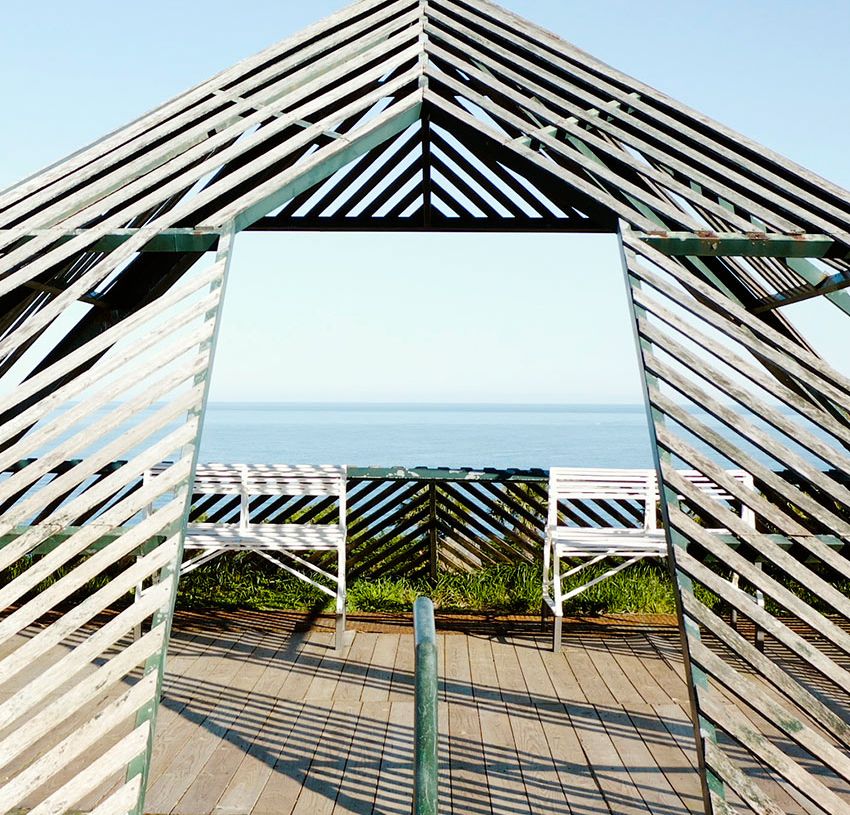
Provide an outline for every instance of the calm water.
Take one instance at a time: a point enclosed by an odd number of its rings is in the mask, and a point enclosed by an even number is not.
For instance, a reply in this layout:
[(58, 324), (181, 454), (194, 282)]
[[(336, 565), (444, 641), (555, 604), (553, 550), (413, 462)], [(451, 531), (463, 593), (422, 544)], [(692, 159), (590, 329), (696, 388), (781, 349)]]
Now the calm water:
[(547, 468), (554, 465), (640, 467), (651, 466), (652, 461), (644, 406), (598, 405), (567, 406), (419, 405), (307, 405), (240, 403), (211, 403), (208, 409), (201, 449), (202, 462), (287, 463), (334, 463), (360, 466), (525, 467)]
[[(200, 455), (201, 462), (246, 463), (339, 464), (359, 466), (543, 468), (566, 466), (635, 468), (653, 466), (643, 406), (603, 405), (558, 406), (430, 405), (357, 405), (241, 403), (212, 403), (208, 408)], [(113, 442), (120, 458), (132, 458), (181, 424), (173, 423), (129, 450), (122, 439), (128, 426), (110, 426), (110, 413), (120, 406), (114, 403), (94, 413), (85, 424), (100, 428), (100, 434), (93, 441), (89, 429), (69, 421), (65, 433), (37, 453), (43, 454), (58, 444), (66, 458), (82, 458)], [(764, 452), (741, 439), (710, 415), (699, 411), (693, 417), (720, 435), (729, 438), (749, 456), (770, 467), (782, 467)], [(755, 417), (741, 415), (789, 451), (821, 467), (823, 463), (810, 452)], [(726, 467), (745, 465), (727, 461), (701, 440), (673, 427), (691, 446)], [(131, 424), (150, 419), (160, 405), (142, 412)], [(808, 428), (814, 435), (834, 445), (824, 430)], [(58, 419), (71, 408), (65, 405), (56, 412)]]

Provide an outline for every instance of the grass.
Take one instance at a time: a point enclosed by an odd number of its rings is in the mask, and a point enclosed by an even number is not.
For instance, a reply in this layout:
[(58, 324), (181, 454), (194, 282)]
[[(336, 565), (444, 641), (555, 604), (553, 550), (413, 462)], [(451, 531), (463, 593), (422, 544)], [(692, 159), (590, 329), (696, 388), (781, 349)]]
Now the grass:
[[(348, 586), (348, 609), (352, 612), (409, 612), (416, 597), (425, 594), (432, 598), (437, 608), (448, 611), (536, 614), (541, 606), (541, 566), (534, 564), (521, 563), (492, 566), (472, 573), (440, 573), (436, 580), (399, 578), (357, 579)], [(249, 554), (239, 554), (228, 558), (223, 557), (181, 579), (177, 605), (183, 608), (215, 607), (260, 610), (278, 609), (324, 611), (332, 606), (332, 598), (283, 572), (269, 570), (252, 562)], [(673, 587), (663, 563), (646, 562), (636, 564), (580, 594), (565, 606), (567, 614), (631, 613), (675, 613), (675, 600)], [(589, 578), (603, 571), (599, 568), (585, 570)]]

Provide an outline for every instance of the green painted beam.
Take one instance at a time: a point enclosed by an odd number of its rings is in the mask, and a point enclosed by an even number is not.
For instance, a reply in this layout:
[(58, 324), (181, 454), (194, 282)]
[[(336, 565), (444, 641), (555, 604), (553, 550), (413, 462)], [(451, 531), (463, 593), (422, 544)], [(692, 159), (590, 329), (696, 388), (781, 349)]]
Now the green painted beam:
[[(845, 313), (850, 314), (850, 294), (840, 290), (846, 287), (850, 281), (845, 282), (844, 285), (830, 288), (830, 279), (809, 261), (801, 258), (792, 258), (787, 261), (789, 267), (817, 289), (817, 296), (823, 295)], [(837, 278), (838, 274), (832, 277)]]
[(442, 481), (496, 481), (500, 482), (511, 481), (524, 482), (535, 481), (548, 482), (548, 470), (540, 469), (521, 470), (517, 469), (503, 469), (489, 468), (482, 470), (463, 468), (452, 469), (419, 467), (415, 468), (395, 467), (388, 468), (368, 467), (347, 467), (348, 478), (357, 480)]
[[(172, 228), (153, 235), (150, 241), (142, 247), (141, 252), (171, 253), (201, 253), (217, 249), (220, 234), (218, 230), (185, 228)], [(116, 249), (139, 233), (139, 229), (126, 228), (114, 230), (96, 241), (88, 250), (107, 253)], [(42, 235), (55, 234), (58, 243), (63, 243), (85, 234), (87, 230), (72, 230), (66, 232), (48, 229), (22, 233), (20, 237), (28, 240)], [(8, 230), (0, 230), (1, 234)]]
[(437, 815), (439, 803), (438, 754), (438, 655), (433, 603), (428, 597), (418, 597), (413, 606), (415, 658), (414, 758), (414, 792), (413, 815)]
[[(38, 556), (47, 554), (64, 544), (70, 537), (84, 527), (68, 527), (61, 532), (52, 535), (31, 550), (29, 554)], [(104, 534), (86, 547), (82, 554), (89, 555), (106, 548), (120, 538), (128, 529), (120, 527), (109, 533)], [(0, 536), (0, 550), (14, 541), (31, 528), (27, 526), (21, 526), (4, 535)], [(165, 541), (165, 536), (155, 536), (139, 546), (131, 555), (143, 555)]]
[(638, 238), (654, 248), (670, 256), (701, 257), (772, 257), (779, 258), (834, 257), (847, 258), (847, 249), (828, 236), (815, 234), (785, 235), (758, 232), (746, 233), (719, 233), (707, 232), (664, 232), (635, 234)]

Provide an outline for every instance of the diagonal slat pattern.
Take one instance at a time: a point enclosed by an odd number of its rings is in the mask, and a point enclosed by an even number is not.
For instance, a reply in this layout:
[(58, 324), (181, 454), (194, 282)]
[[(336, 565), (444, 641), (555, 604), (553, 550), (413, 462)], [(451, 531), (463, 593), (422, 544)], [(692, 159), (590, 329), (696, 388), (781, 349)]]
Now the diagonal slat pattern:
[[(93, 789), (112, 784), (122, 772), (136, 794), (130, 808), (139, 807), (147, 760), (182, 547), (182, 532), (221, 301), (233, 237), (232, 230), (221, 236), (219, 251), (167, 296), (154, 301), (103, 335), (77, 347), (77, 364), (64, 360), (48, 366), (6, 399), (3, 408), (19, 418), (4, 427), (4, 463), (39, 454), (9, 467), (0, 487), (4, 507), (0, 567), (6, 571), (0, 601), (7, 612), (0, 623), (4, 656), (0, 663), (0, 810), (23, 807), (46, 813), (69, 810)], [(82, 627), (109, 608), (115, 615), (102, 629), (80, 638)], [(141, 473), (165, 458), (174, 461), (141, 486)], [(104, 707), (102, 701), (122, 685), (129, 689)], [(138, 603), (127, 605), (124, 599), (142, 585)], [(143, 623), (147, 633), (134, 640), (130, 633)], [(85, 364), (102, 355), (105, 365)], [(66, 465), (63, 456), (79, 456)]]
[[(679, 583), (707, 811), (847, 812), (847, 691), (850, 656), (847, 547), (850, 530), (850, 382), (821, 358), (789, 321), (787, 306), (810, 299), (850, 313), (850, 194), (827, 181), (485, 0), (361, 0), (317, 25), (234, 66), (0, 195), (0, 602), (5, 610), (0, 625), (0, 804), (47, 813), (67, 810), (101, 784), (111, 785), (97, 813), (141, 810), (161, 667), (226, 272), (234, 234), (243, 230), (402, 230), (620, 232), (674, 566)], [(352, 478), (348, 516), (353, 573), (420, 574), (537, 557), (547, 492), (535, 478), (417, 478)], [(321, 519), (334, 506), (307, 496), (256, 500), (250, 511), (274, 522)], [(579, 525), (634, 525), (637, 514), (627, 501), (561, 505), (564, 521)], [(677, 473), (685, 466), (717, 484), (757, 517), (756, 529)], [(227, 525), (239, 512), (226, 493), (196, 497), (191, 516)], [(784, 790), (782, 802), (771, 801), (747, 768), (755, 761)], [(96, 713), (98, 693), (119, 682), (129, 685), (122, 699)], [(79, 628), (110, 607), (116, 615), (98, 632), (79, 641)], [(724, 472), (733, 467), (754, 476), (756, 491), (745, 490)], [(45, 728), (60, 706), (65, 718), (57, 728)], [(139, 586), (138, 603), (121, 604)]]
[[(754, 812), (784, 812), (770, 799), (764, 781), (778, 782), (804, 813), (850, 811), (850, 700), (847, 695), (850, 661), (850, 601), (845, 593), (850, 567), (847, 557), (850, 459), (846, 457), (848, 380), (822, 360), (748, 313), (736, 301), (699, 278), (681, 259), (664, 256), (625, 230), (623, 238), (626, 266), (659, 458), (665, 508), (682, 608), (701, 748), (716, 811), (723, 811), (723, 788)], [(735, 513), (708, 498), (678, 474), (683, 463), (712, 479), (754, 511), (756, 528), (745, 525)], [(755, 476), (756, 491), (741, 490), (723, 473), (723, 465), (743, 468)], [(765, 766), (764, 779), (741, 770), (746, 755)], [(767, 634), (753, 644), (735, 630), (751, 624)], [(748, 358), (764, 364), (766, 356), (782, 377), (774, 380)], [(755, 591), (763, 592), (767, 605), (756, 603)], [(783, 410), (767, 401), (770, 397), (782, 399)]]

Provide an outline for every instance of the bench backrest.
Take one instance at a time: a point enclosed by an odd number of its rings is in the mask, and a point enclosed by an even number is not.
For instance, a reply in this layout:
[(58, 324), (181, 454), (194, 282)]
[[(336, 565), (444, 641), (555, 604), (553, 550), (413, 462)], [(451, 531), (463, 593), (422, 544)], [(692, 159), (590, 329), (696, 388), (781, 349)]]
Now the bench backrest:
[(651, 469), (599, 469), (577, 468), (551, 468), (549, 478), (549, 493), (548, 526), (553, 527), (558, 525), (558, 502), (570, 500), (578, 502), (587, 501), (626, 501), (640, 505), (643, 513), (642, 524), (644, 529), (651, 530), (657, 527), (655, 508), (658, 497), (655, 471)]
[(320, 466), (304, 465), (236, 465), (208, 464), (197, 466), (193, 487), (194, 493), (213, 494), (239, 494), (245, 491), (250, 495), (339, 496), (346, 491), (346, 470), (345, 466), (324, 465)]
[(250, 499), (264, 496), (306, 496), (317, 497), (330, 496), (339, 498), (339, 523), (345, 526), (346, 508), (347, 468), (343, 466), (329, 465), (254, 465), (198, 464), (192, 489), (195, 495), (225, 495), (232, 494), (241, 496), (239, 525), (244, 528), (250, 524)]
[[(553, 528), (558, 525), (557, 502), (562, 501), (626, 501), (640, 505), (643, 512), (643, 529), (653, 530), (657, 527), (655, 507), (659, 499), (656, 474), (653, 469), (551, 468), (549, 486), (548, 525)], [(681, 470), (679, 474), (713, 499), (724, 502), (733, 502), (737, 498), (702, 473), (694, 470)], [(755, 490), (753, 476), (744, 470), (727, 470), (726, 474), (750, 490)], [(755, 528), (755, 514), (750, 507), (742, 504), (741, 517), (748, 526)]]
[[(721, 502), (729, 502), (737, 500), (735, 496), (699, 471), (691, 470), (680, 470), (679, 474), (710, 497)], [(726, 475), (738, 482), (747, 489), (753, 491), (755, 490), (754, 479), (751, 473), (744, 470), (736, 469), (725, 470)], [(741, 517), (747, 526), (754, 528), (756, 524), (754, 510), (742, 503), (741, 510)]]

